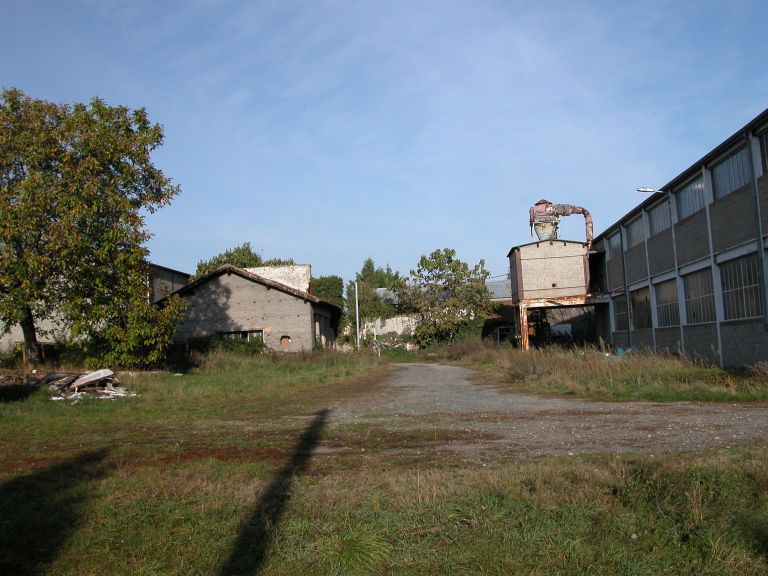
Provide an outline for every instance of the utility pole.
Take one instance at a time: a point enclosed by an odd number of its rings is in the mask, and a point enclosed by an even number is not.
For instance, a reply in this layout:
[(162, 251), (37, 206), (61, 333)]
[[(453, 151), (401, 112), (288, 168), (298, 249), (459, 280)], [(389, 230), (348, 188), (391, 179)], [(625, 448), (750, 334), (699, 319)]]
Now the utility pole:
[(356, 341), (357, 347), (358, 352), (360, 349), (360, 327), (359, 312), (358, 289), (358, 284), (356, 280), (355, 284), (355, 298), (356, 320)]

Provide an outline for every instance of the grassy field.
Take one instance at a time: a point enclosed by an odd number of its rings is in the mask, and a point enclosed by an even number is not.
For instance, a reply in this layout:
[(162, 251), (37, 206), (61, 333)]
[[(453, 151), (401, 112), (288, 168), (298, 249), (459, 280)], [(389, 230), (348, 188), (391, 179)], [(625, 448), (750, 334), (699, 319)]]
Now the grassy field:
[[(593, 347), (566, 349), (551, 347), (546, 349), (525, 351), (509, 346), (498, 346), (475, 340), (469, 340), (453, 346), (441, 347), (430, 353), (410, 354), (411, 361), (447, 361), (480, 369), (504, 391), (582, 397), (610, 400), (644, 400), (658, 402), (689, 401), (732, 402), (768, 402), (768, 362), (739, 370), (724, 370), (709, 363), (678, 356), (663, 356), (637, 352), (621, 357), (603, 353)], [(408, 353), (394, 352), (393, 359), (397, 361), (408, 361)]]
[(322, 354), (298, 357), (268, 356), (245, 359), (217, 353), (191, 375), (143, 374), (120, 376), (137, 398), (52, 403), (44, 390), (0, 406), (0, 574), (106, 575), (368, 574), (766, 574), (768, 564), (768, 446), (658, 458), (647, 455), (602, 455), (479, 464), (436, 453), (431, 436), (394, 427), (387, 443), (365, 444), (369, 424), (333, 424), (333, 407), (338, 401), (366, 396), (392, 367), (369, 356)]

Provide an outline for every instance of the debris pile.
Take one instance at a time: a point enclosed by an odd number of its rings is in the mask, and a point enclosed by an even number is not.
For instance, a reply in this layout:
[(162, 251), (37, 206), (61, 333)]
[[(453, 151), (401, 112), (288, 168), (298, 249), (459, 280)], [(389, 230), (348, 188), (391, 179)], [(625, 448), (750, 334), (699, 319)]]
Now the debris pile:
[(4, 370), (0, 370), (0, 386), (15, 386), (22, 385), (24, 382), (23, 378), (20, 373), (14, 371)]
[(103, 369), (94, 372), (84, 373), (55, 372), (43, 375), (33, 371), (28, 380), (30, 384), (47, 386), (51, 390), (60, 394), (51, 399), (58, 400), (74, 398), (81, 398), (88, 395), (102, 398), (125, 397), (135, 396), (137, 394), (128, 392), (121, 384), (110, 369)]

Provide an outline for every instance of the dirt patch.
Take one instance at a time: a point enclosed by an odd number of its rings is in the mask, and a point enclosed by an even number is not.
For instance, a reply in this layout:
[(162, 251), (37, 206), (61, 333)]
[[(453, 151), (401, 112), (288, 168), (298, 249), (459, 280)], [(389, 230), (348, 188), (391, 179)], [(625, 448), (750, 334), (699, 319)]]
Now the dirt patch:
[[(434, 364), (406, 364), (380, 384), (372, 395), (337, 403), (332, 412), (333, 423), (343, 425), (356, 424), (373, 426), (376, 436), (369, 432), (347, 442), (362, 449), (368, 440), (372, 449), (432, 449), (451, 452), (458, 457), (475, 460), (520, 458), (585, 453), (641, 451), (655, 453), (731, 448), (765, 442), (768, 437), (768, 404), (752, 404), (608, 402), (548, 397), (500, 392), (492, 385), (480, 380), (477, 372), (464, 368)], [(414, 439), (410, 447), (407, 443), (410, 434)]]

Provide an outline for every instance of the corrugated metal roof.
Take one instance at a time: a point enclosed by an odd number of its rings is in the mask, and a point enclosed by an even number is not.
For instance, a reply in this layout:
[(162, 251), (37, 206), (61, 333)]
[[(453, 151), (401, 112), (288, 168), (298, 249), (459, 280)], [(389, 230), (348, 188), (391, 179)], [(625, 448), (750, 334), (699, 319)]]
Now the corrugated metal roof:
[(511, 284), (509, 278), (486, 281), (486, 286), (491, 294), (490, 298), (493, 300), (498, 299), (511, 299), (512, 296), (511, 291)]

